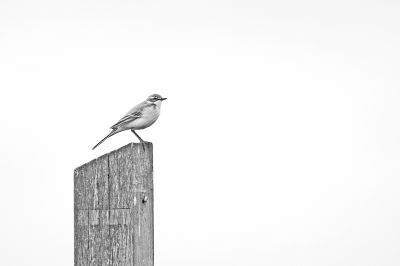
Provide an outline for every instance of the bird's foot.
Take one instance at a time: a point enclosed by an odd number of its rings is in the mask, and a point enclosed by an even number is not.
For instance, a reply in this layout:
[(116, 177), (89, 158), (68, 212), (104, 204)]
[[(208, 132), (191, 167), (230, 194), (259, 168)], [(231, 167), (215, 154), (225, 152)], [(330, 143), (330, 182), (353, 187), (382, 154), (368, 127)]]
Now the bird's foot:
[(132, 129), (132, 131), (131, 129), (132, 133), (134, 133), (137, 138), (138, 138), (141, 143), (144, 142), (136, 132)]

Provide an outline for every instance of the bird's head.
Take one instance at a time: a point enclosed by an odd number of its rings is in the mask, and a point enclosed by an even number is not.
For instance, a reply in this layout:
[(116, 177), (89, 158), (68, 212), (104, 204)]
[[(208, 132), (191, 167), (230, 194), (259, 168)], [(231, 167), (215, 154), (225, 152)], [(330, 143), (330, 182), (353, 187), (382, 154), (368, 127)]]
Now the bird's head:
[(154, 103), (159, 106), (160, 105), (162, 104), (160, 103), (168, 98), (162, 98), (161, 95), (157, 94), (153, 94), (149, 96), (146, 100), (146, 102), (150, 103)]

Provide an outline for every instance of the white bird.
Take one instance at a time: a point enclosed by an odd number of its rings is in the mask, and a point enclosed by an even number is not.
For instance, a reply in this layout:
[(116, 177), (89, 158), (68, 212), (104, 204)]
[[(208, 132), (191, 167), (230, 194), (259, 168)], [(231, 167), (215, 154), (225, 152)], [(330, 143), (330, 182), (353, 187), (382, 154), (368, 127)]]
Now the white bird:
[(96, 145), (91, 149), (93, 150), (108, 138), (122, 131), (130, 129), (136, 136), (142, 143), (143, 141), (135, 131), (135, 130), (139, 130), (144, 129), (152, 125), (158, 118), (160, 114), (161, 102), (168, 98), (163, 98), (158, 94), (151, 94), (146, 100), (132, 108), (129, 112), (114, 125), (111, 128), (112, 132), (103, 139)]

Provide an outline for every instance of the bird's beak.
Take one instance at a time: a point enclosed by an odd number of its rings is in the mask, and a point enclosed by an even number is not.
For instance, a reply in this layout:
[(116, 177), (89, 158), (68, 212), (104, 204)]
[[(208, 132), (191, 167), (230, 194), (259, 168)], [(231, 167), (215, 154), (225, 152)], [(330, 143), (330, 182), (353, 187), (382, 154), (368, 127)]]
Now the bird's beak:
[(166, 98), (161, 98), (161, 101), (168, 99)]

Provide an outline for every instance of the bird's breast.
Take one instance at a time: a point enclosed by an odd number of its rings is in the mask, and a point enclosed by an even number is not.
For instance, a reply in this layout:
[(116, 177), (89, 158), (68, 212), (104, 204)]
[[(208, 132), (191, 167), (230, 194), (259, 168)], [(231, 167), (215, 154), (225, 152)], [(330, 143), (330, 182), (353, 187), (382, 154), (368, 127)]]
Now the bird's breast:
[(142, 111), (142, 115), (141, 117), (136, 119), (127, 125), (130, 129), (138, 130), (146, 128), (152, 125), (158, 118), (160, 114), (160, 108), (157, 106), (151, 106), (146, 108)]

